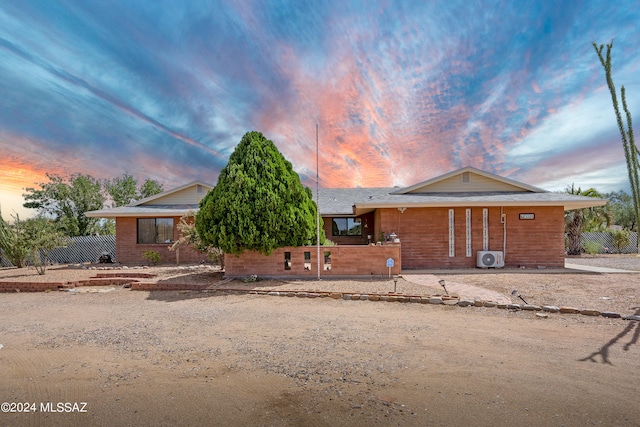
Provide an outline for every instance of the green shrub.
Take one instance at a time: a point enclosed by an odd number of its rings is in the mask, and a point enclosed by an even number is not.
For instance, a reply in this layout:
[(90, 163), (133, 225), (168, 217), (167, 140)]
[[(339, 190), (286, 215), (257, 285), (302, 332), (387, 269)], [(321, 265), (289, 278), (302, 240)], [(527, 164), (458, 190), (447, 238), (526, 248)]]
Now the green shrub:
[(618, 253), (622, 253), (622, 252), (630, 243), (630, 232), (627, 230), (609, 230), (609, 233), (613, 239), (613, 243)]
[(594, 255), (598, 253), (602, 247), (601, 243), (590, 241), (583, 243), (583, 247), (585, 252), (589, 254)]
[(159, 252), (152, 250), (145, 250), (142, 255), (144, 259), (148, 260), (152, 265), (156, 265), (160, 260), (160, 256)]

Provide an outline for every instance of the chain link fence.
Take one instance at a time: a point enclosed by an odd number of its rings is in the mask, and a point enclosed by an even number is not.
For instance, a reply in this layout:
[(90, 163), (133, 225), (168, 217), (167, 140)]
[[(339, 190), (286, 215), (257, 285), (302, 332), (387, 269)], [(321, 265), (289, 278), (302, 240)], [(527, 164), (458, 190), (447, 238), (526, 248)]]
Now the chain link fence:
[[(107, 235), (103, 236), (81, 236), (68, 239), (68, 245), (65, 247), (56, 248), (49, 253), (48, 260), (53, 263), (64, 264), (69, 264), (89, 262), (98, 262), (100, 257), (105, 254), (109, 256), (113, 262), (116, 260), (116, 240), (115, 235)], [(0, 266), (5, 267), (11, 267), (12, 263), (4, 256), (0, 252)]]
[(638, 249), (637, 245), (638, 241), (638, 232), (629, 232), (629, 244), (627, 245), (619, 251), (616, 247), (614, 241), (614, 237), (608, 232), (588, 232), (582, 234), (582, 241), (583, 247), (587, 247), (591, 244), (593, 248), (597, 248), (597, 253), (637, 253)]
[(13, 265), (0, 251), (0, 267), (10, 267)]

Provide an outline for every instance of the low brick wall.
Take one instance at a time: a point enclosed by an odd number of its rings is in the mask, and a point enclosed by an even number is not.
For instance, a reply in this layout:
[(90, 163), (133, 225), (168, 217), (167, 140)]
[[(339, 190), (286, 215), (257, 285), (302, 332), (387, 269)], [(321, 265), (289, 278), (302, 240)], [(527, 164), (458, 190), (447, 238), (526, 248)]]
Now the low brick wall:
[[(320, 247), (320, 276), (333, 277), (347, 276), (358, 277), (385, 276), (391, 274), (401, 274), (401, 244), (387, 244), (383, 245), (344, 245)], [(316, 277), (318, 264), (317, 247), (313, 246), (279, 248), (268, 256), (254, 251), (248, 251), (239, 256), (225, 255), (225, 277), (246, 277), (252, 275), (263, 277)], [(389, 258), (394, 259), (394, 266), (390, 269), (386, 266)]]
[(114, 277), (123, 278), (152, 278), (157, 276), (156, 274), (150, 273), (126, 272), (116, 272), (112, 273), (97, 273), (94, 278), (110, 278)]
[(0, 293), (15, 292), (34, 292), (57, 291), (63, 289), (71, 289), (84, 286), (120, 286), (136, 282), (136, 278), (116, 277), (106, 277), (102, 278), (91, 278), (86, 280), (63, 282), (30, 282), (8, 281), (0, 282)]
[(75, 287), (65, 282), (23, 282), (8, 281), (4, 282), (0, 282), (0, 293), (15, 292), (33, 292), (56, 291), (60, 289), (71, 288)]

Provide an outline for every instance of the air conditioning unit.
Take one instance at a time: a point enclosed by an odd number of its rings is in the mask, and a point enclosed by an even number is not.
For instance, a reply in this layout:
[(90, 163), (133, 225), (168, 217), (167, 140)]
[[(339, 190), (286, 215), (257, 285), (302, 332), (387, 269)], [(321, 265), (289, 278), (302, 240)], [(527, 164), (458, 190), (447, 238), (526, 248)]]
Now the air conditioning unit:
[(493, 268), (504, 267), (504, 257), (502, 251), (477, 251), (477, 266), (483, 268)]

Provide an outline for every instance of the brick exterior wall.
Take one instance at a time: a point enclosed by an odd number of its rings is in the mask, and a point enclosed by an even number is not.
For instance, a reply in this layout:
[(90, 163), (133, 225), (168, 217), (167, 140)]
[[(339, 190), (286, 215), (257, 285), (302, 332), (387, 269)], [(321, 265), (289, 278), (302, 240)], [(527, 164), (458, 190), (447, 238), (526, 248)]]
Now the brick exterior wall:
[[(387, 234), (396, 233), (401, 241), (397, 255), (390, 255), (380, 248), (366, 245), (368, 232), (363, 230), (363, 236), (350, 237), (342, 236), (332, 236), (331, 217), (324, 217), (324, 229), (327, 237), (339, 245), (322, 248), (332, 252), (332, 270), (322, 271), (322, 275), (385, 275), (386, 258), (392, 258), (405, 269), (436, 268), (475, 268), (477, 252), (483, 250), (483, 207), (474, 207), (471, 211), (471, 227), (472, 257), (466, 257), (466, 207), (454, 207), (455, 256), (449, 257), (449, 237), (448, 208), (407, 208), (403, 214), (397, 208), (379, 209), (362, 217), (373, 237), (372, 241), (377, 241), (380, 232)], [(505, 207), (502, 211), (506, 216), (506, 246), (505, 267), (536, 267), (560, 268), (564, 267), (564, 211), (562, 207)], [(287, 248), (292, 254), (292, 270), (284, 270), (284, 250), (280, 249), (270, 257), (256, 256), (252, 258), (245, 254), (240, 258), (248, 263), (248, 267), (240, 267), (237, 257), (227, 256), (225, 260), (228, 275), (243, 276), (254, 274), (265, 276), (305, 276), (316, 277), (316, 247)], [(161, 254), (161, 263), (176, 263), (177, 252), (168, 251), (168, 244), (137, 244), (137, 218), (116, 218), (116, 261), (126, 264), (148, 264), (142, 256), (143, 250), (155, 250)], [(503, 227), (500, 207), (490, 207), (488, 217), (489, 250), (503, 251)], [(179, 252), (180, 263), (201, 262), (205, 255), (183, 245)], [(304, 252), (311, 252), (311, 270), (304, 270)], [(531, 213), (536, 216), (534, 220), (519, 220), (519, 213)], [(177, 224), (181, 218), (174, 217), (174, 239), (178, 238)], [(381, 248), (389, 248), (395, 246), (386, 244)]]
[[(269, 257), (254, 251), (246, 252), (239, 256), (225, 255), (225, 277), (246, 277), (254, 274), (263, 277), (306, 277), (313, 278), (317, 277), (317, 246), (291, 247), (277, 249)], [(386, 262), (388, 258), (394, 258), (394, 266), (391, 270), (391, 274), (400, 274), (402, 267), (400, 257), (401, 246), (393, 243), (379, 246), (371, 245), (347, 246), (327, 246), (321, 247), (321, 277), (328, 276), (382, 276), (390, 274)], [(331, 266), (328, 271), (324, 263), (324, 252), (330, 252)], [(285, 252), (290, 252), (291, 256), (290, 270), (285, 269)], [(305, 269), (305, 252), (309, 252), (310, 258), (306, 263), (309, 269)]]
[[(454, 207), (455, 256), (449, 257), (449, 208), (409, 208), (403, 214), (397, 209), (380, 209), (376, 211), (375, 228), (387, 234), (395, 232), (401, 240), (403, 269), (433, 268), (471, 268), (476, 266), (476, 254), (483, 249), (483, 207), (474, 207), (471, 211), (471, 229), (472, 257), (466, 257), (466, 207)], [(502, 212), (506, 215), (506, 247), (505, 266), (535, 268), (541, 267), (560, 268), (564, 267), (564, 211), (562, 207), (505, 207)], [(488, 214), (489, 250), (504, 251), (503, 244), (504, 229), (501, 220), (501, 211), (499, 207), (490, 207)], [(519, 213), (534, 213), (535, 220), (519, 220)]]
[[(148, 264), (149, 262), (141, 256), (145, 250), (152, 250), (157, 251), (160, 255), (160, 264), (176, 264), (178, 255), (180, 263), (194, 263), (199, 262), (205, 259), (205, 255), (184, 245), (180, 247), (179, 251), (169, 251), (169, 244), (137, 244), (137, 218), (119, 217), (116, 220), (116, 261), (125, 264)], [(181, 217), (173, 217), (174, 227), (174, 241), (180, 236), (177, 227)]]

